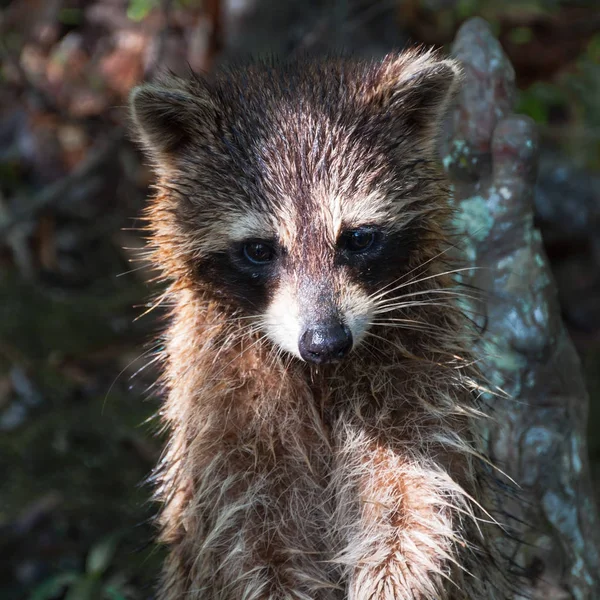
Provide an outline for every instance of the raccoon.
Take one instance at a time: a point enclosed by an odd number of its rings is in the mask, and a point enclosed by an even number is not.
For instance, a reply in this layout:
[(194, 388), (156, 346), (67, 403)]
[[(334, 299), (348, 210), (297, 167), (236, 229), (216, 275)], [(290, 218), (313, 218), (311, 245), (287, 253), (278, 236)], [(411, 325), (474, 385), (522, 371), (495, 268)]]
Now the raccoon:
[(160, 413), (170, 438), (157, 472), (161, 538), (168, 550), (160, 596), (164, 600), (456, 600), (505, 598), (505, 587), (492, 541), (495, 534), (485, 483), (489, 470), (480, 454), (477, 430), (479, 377), (468, 349), (470, 325), (460, 308), (447, 257), (451, 213), (448, 184), (436, 156), (436, 142), (443, 118), (462, 78), (458, 64), (431, 51), (413, 50), (370, 62), (338, 57), (281, 62), (264, 60), (224, 69), (209, 77), (167, 78), (134, 89), (129, 103), (135, 130), (157, 174), (156, 192), (147, 209), (150, 254), (166, 280), (171, 319), (164, 335), (164, 407)]

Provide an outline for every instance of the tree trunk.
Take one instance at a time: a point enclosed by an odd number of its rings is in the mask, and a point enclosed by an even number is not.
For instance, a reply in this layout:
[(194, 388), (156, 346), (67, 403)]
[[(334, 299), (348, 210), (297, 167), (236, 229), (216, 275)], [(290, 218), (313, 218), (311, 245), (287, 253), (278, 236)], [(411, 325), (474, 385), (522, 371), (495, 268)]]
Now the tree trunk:
[(528, 584), (521, 596), (544, 599), (600, 599), (600, 531), (589, 473), (586, 434), (588, 400), (579, 359), (562, 322), (555, 287), (539, 232), (533, 224), (533, 194), (536, 175), (538, 151), (535, 127), (529, 119), (511, 115), (515, 93), (513, 69), (484, 20), (474, 18), (461, 26), (452, 53), (463, 62), (466, 78), (443, 148), (443, 160), (455, 183), (457, 240), (475, 269), (464, 279), (485, 292), (485, 298), (471, 307), (475, 321), (485, 330), (477, 349), (490, 383), (504, 391), (486, 398), (490, 416), (486, 436), (490, 460), (516, 482), (519, 489), (502, 497), (499, 511), (515, 540), (502, 540), (517, 566), (524, 570)]

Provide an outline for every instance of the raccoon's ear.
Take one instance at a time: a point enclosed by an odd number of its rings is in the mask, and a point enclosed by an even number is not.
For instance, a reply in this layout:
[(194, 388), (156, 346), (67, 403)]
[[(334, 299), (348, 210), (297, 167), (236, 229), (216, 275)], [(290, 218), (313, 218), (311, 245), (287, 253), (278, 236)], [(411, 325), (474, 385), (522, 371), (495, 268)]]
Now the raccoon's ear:
[(163, 83), (141, 85), (132, 90), (129, 100), (130, 114), (136, 131), (150, 156), (160, 161), (168, 161), (176, 157), (193, 141), (200, 141), (209, 134), (216, 119), (216, 108), (207, 91), (198, 84), (192, 87), (185, 82), (173, 79)]
[(392, 55), (385, 58), (380, 67), (378, 81), (373, 93), (374, 97), (398, 118), (405, 125), (411, 126), (417, 132), (429, 133), (437, 130), (450, 104), (459, 88), (462, 78), (462, 72), (458, 62), (450, 59), (440, 59), (433, 51), (425, 52), (414, 50), (398, 55)]

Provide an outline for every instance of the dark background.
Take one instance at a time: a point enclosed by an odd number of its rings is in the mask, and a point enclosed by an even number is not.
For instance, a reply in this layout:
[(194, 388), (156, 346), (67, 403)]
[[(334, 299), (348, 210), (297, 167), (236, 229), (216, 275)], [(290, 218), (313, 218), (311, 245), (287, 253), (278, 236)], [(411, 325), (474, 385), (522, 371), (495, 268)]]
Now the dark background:
[(447, 48), (459, 26), (468, 17), (479, 14), (489, 21), (516, 68), (520, 110), (536, 119), (543, 140), (535, 210), (558, 285), (563, 316), (582, 359), (590, 394), (590, 451), (596, 486), (600, 481), (600, 133), (600, 9), (597, 2), (454, 0), (290, 1), (230, 0), (0, 0), (0, 599), (149, 599), (160, 565), (160, 550), (153, 546), (151, 485), (143, 483), (160, 455), (161, 437), (154, 415), (159, 405), (152, 386), (155, 379), (153, 335), (160, 330), (160, 308), (147, 312), (159, 290), (143, 257), (143, 222), (137, 217), (153, 177), (127, 135), (126, 98), (132, 86), (166, 68), (182, 74), (190, 67), (201, 71), (240, 55), (270, 51), (286, 54), (341, 46), (369, 56), (416, 41)]

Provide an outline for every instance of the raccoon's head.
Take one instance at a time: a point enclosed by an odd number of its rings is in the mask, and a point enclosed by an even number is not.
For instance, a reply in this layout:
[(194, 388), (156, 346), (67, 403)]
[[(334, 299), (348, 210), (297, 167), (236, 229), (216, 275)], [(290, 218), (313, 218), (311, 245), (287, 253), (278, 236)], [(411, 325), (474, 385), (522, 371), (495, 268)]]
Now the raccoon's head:
[(194, 78), (188, 81), (171, 78), (135, 89), (131, 97), (131, 110), (136, 129), (159, 175), (158, 194), (149, 213), (159, 259), (168, 276), (184, 280), (207, 296), (248, 315), (256, 315), (266, 336), (277, 346), (308, 362), (319, 363), (339, 361), (360, 343), (370, 326), (380, 300), (398, 279), (432, 255), (441, 222), (447, 214), (446, 193), (435, 155), (436, 133), (460, 75), (455, 62), (439, 59), (433, 54), (413, 51), (370, 63), (331, 59), (280, 64), (254, 63), (243, 68), (220, 72), (210, 80)]

